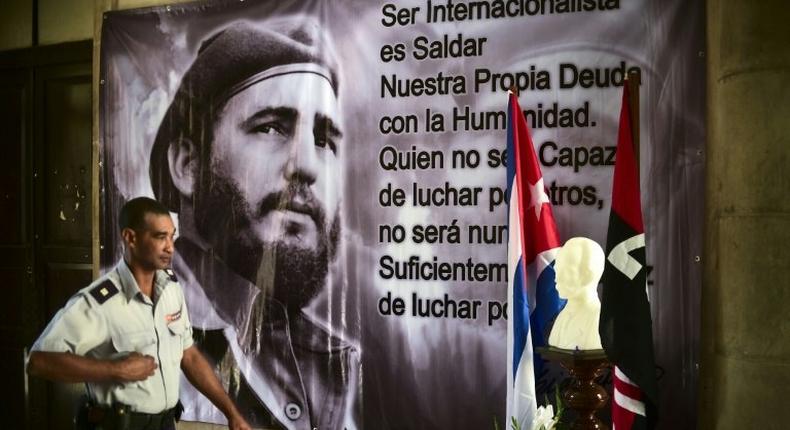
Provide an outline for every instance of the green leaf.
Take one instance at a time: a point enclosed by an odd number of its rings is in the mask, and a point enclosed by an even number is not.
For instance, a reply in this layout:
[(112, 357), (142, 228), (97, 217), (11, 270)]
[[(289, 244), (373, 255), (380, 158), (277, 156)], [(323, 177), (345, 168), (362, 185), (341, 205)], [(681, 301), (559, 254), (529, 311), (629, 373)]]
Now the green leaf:
[(564, 410), (565, 409), (563, 404), (558, 385), (555, 385), (555, 400), (557, 408), (557, 411), (555, 415), (558, 419), (561, 417)]

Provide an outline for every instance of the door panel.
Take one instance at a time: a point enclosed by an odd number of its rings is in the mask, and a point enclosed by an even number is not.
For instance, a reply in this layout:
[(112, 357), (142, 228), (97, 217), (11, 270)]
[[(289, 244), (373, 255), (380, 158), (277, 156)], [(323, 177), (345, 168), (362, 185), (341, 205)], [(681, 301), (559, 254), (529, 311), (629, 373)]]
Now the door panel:
[[(92, 277), (91, 252), (92, 210), (91, 206), (92, 180), (91, 158), (92, 150), (91, 64), (84, 63), (40, 68), (35, 75), (35, 127), (34, 163), (36, 172), (34, 205), (35, 247), (37, 289), (43, 292), (43, 311), (46, 322), (60, 309), (73, 294), (90, 283)], [(71, 429), (71, 415), (79, 393), (84, 391), (79, 385), (49, 384), (47, 399), (49, 418), (46, 428), (54, 430)]]
[(24, 152), (27, 132), (25, 121), (26, 100), (29, 96), (30, 88), (28, 75), (22, 71), (7, 71), (0, 73), (0, 146), (2, 153), (0, 160), (0, 246), (23, 244), (26, 240), (23, 205), (27, 204), (24, 198), (24, 184), (23, 177), (26, 156)]
[[(41, 179), (43, 183), (43, 243), (45, 247), (74, 248), (89, 248), (91, 243), (91, 170), (90, 166), (91, 142), (91, 84), (89, 67), (69, 66), (45, 70), (37, 80), (42, 91), (43, 105), (43, 116), (40, 131), (43, 142)], [(68, 259), (82, 260), (82, 256), (76, 255)]]

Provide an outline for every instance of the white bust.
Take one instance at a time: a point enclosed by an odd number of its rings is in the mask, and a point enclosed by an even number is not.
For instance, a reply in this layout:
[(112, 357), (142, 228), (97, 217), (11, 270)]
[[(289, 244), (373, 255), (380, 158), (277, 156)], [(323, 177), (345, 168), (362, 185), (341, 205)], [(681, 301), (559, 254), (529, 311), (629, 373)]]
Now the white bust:
[(604, 252), (596, 242), (587, 238), (577, 237), (568, 240), (558, 253), (555, 260), (556, 286), (560, 297), (567, 299), (567, 303), (556, 319), (551, 331), (548, 342), (552, 346), (564, 349), (594, 350), (602, 348), (598, 329), (601, 304), (597, 294), (597, 286), (604, 269), (605, 261)]

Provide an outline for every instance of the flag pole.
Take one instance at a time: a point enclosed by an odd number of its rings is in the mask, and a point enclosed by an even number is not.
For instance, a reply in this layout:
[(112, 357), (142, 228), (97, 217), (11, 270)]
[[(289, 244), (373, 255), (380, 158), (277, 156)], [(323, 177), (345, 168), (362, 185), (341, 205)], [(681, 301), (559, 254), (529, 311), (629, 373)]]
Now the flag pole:
[(640, 91), (641, 77), (639, 71), (634, 71), (629, 72), (626, 78), (626, 85), (628, 85), (629, 95), (629, 108), (631, 121), (632, 139), (636, 164), (637, 166), (637, 178), (639, 177), (640, 165), (640, 107)]
[(510, 88), (510, 92), (511, 92), (517, 97), (519, 97), (519, 92), (516, 86), (514, 85), (513, 84)]

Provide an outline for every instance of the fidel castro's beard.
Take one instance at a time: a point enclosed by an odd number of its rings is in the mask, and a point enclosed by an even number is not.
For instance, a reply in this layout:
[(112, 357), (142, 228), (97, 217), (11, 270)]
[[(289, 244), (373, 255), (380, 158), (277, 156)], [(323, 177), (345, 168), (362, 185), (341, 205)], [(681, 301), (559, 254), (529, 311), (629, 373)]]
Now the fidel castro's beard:
[[(330, 262), (335, 258), (340, 235), (340, 218), (338, 209), (330, 226), (326, 223), (326, 213), (305, 184), (299, 182), (291, 183), (285, 190), (268, 194), (257, 207), (251, 207), (235, 184), (223, 175), (213, 173), (210, 178), (200, 178), (194, 195), (195, 222), (198, 232), (213, 248), (215, 253), (226, 265), (261, 289), (266, 297), (276, 299), (289, 309), (298, 309), (307, 305), (319, 292), (324, 285)], [(289, 210), (307, 214), (316, 225), (317, 245), (314, 249), (291, 245), (279, 240), (271, 243), (263, 243), (251, 228), (252, 220), (261, 219), (273, 210)], [(298, 195), (304, 203), (296, 204), (293, 198)]]

